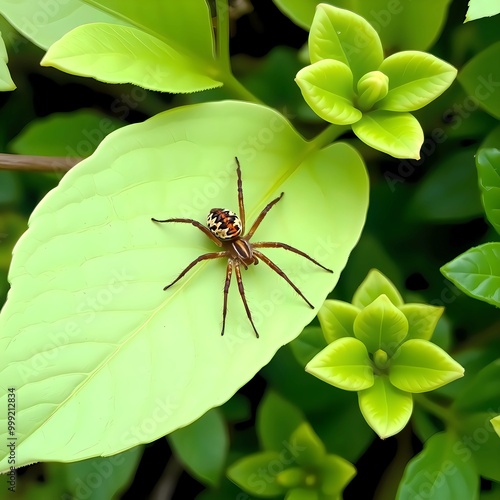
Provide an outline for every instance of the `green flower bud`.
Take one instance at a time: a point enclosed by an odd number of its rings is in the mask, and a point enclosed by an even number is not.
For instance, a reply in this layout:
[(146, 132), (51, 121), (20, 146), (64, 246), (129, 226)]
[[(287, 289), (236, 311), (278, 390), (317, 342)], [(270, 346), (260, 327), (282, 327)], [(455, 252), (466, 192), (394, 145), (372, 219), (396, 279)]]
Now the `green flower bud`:
[(277, 474), (276, 479), (277, 483), (281, 486), (288, 489), (305, 486), (307, 482), (308, 475), (305, 470), (300, 467), (292, 467), (282, 471)]
[(375, 103), (384, 98), (388, 94), (389, 79), (385, 74), (379, 71), (373, 71), (366, 74), (358, 81), (357, 88), (358, 93), (357, 102), (357, 107), (362, 111), (369, 111), (373, 107)]
[(377, 368), (382, 371), (386, 369), (387, 367), (388, 359), (388, 355), (384, 350), (380, 349), (373, 354), (373, 361), (376, 367)]

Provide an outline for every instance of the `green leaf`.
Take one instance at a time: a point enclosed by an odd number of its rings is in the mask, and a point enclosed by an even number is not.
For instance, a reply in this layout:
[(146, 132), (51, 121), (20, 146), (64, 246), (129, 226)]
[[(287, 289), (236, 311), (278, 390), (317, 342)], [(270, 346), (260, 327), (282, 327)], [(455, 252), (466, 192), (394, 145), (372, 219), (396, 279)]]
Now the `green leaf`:
[(355, 336), (364, 343), (368, 351), (372, 354), (381, 349), (390, 354), (395, 351), (397, 347), (406, 336), (408, 332), (408, 321), (405, 316), (391, 301), (384, 293), (365, 307), (355, 318), (353, 328)]
[(478, 150), (476, 157), (476, 165), (478, 173), (483, 205), (488, 219), (498, 233), (500, 233), (500, 150), (492, 148)]
[(296, 451), (295, 461), (298, 465), (310, 468), (320, 466), (324, 460), (326, 455), (326, 448), (308, 422), (303, 422), (293, 433), (290, 438), (291, 448)]
[(455, 500), (459, 498), (478, 500), (479, 478), (475, 470), (473, 461), (464, 459), (457, 451), (457, 441), (454, 435), (444, 432), (433, 435), (424, 445), (424, 449), (415, 457), (411, 459), (407, 466), (398, 490), (396, 500), (414, 500), (416, 494), (430, 500)]
[(431, 339), (437, 324), (444, 311), (444, 307), (433, 306), (428, 304), (408, 303), (399, 306), (400, 311), (404, 313), (408, 321), (409, 327), (408, 333), (406, 339), (420, 339), (429, 340)]
[(458, 287), (463, 292), (472, 297), (486, 302), (495, 306), (500, 307), (500, 243), (496, 242), (491, 242), (470, 249), (465, 252), (441, 267), (441, 273)]
[[(322, 500), (319, 494), (316, 490), (303, 487), (304, 488), (296, 488), (289, 490), (284, 498), (287, 500)], [(337, 500), (338, 497), (333, 497)]]
[(431, 54), (417, 51), (397, 52), (385, 59), (378, 69), (389, 77), (389, 90), (387, 95), (374, 106), (378, 109), (405, 112), (420, 109), (441, 95), (451, 84), (456, 77), (457, 71), (454, 67)]
[(444, 160), (435, 165), (434, 170), (425, 177), (416, 191), (408, 209), (412, 218), (416, 220), (439, 222), (462, 221), (479, 216), (483, 213), (478, 189), (470, 189), (477, 184), (477, 173), (474, 163), (474, 153), (469, 147), (465, 149), (450, 153)]
[[(340, 142), (316, 152), (279, 113), (263, 106), (233, 101), (179, 107), (139, 124), (121, 128), (106, 137), (95, 153), (72, 169), (31, 214), (30, 227), (15, 247), (9, 278), (12, 287), (0, 317), (0, 404), (5, 403), (6, 386), (18, 388), (18, 412), (27, 416), (18, 421), (17, 466), (36, 461), (73, 461), (112, 454), (163, 436), (196, 420), (211, 408), (222, 404), (269, 362), (279, 348), (294, 339), (312, 319), (338, 279), (365, 221), (368, 198), (368, 179), (361, 157), (349, 146)], [(261, 338), (256, 339), (234, 282), (229, 291), (225, 336), (220, 337), (226, 260), (199, 263), (187, 276), (168, 291), (163, 290), (195, 257), (219, 249), (198, 229), (185, 224), (156, 224), (150, 218), (189, 217), (203, 221), (212, 206), (237, 208), (235, 154), (241, 162), (247, 221), (252, 222), (267, 203), (282, 192), (286, 193), (257, 230), (254, 241), (281, 241), (305, 251), (335, 272), (329, 273), (291, 252), (278, 249), (263, 249), (297, 284), (316, 309), (311, 309), (282, 278), (262, 263), (242, 271), (246, 296)], [(304, 206), (324, 216), (312, 220)], [(94, 419), (96, 404), (99, 408), (99, 421)], [(3, 456), (0, 471), (8, 466)], [(5, 419), (0, 427), (6, 433)]]
[(491, 408), (488, 412), (479, 412), (464, 416), (457, 420), (459, 427), (457, 431), (460, 437), (457, 441), (453, 450), (463, 463), (473, 462), (477, 474), (487, 479), (500, 482), (500, 469), (498, 466), (498, 458), (500, 455), (500, 439), (492, 425), (491, 420), (494, 415)]
[(67, 113), (55, 113), (48, 116), (34, 120), (25, 127), (22, 131), (9, 145), (11, 150), (17, 154), (51, 156), (78, 157), (86, 157), (91, 155), (106, 135), (124, 125), (123, 122), (112, 117), (108, 117), (91, 109), (81, 109)]
[(7, 65), (8, 57), (4, 41), (0, 32), (0, 91), (7, 91), (14, 90), (16, 87), (12, 79)]
[(383, 59), (383, 51), (379, 36), (373, 27), (364, 19), (355, 13), (329, 5), (325, 3), (317, 5), (316, 12), (311, 27), (309, 38), (309, 48), (311, 63), (329, 59), (338, 61), (348, 66), (352, 73), (355, 84), (365, 74), (378, 68)]
[[(383, 47), (391, 48), (392, 53), (398, 50), (410, 49), (425, 50), (432, 46), (438, 37), (446, 21), (448, 8), (451, 0), (420, 0), (416, 2), (409, 0), (402, 0), (391, 2), (384, 0), (370, 0), (370, 2), (361, 2), (357, 0), (335, 0), (335, 6), (350, 10), (364, 17), (376, 30), (382, 40)], [(275, 4), (294, 22), (307, 30), (311, 26), (318, 0), (274, 0)], [(329, 4), (333, 2), (323, 2)]]
[(125, 452), (106, 458), (101, 457), (77, 462), (69, 464), (61, 464), (62, 471), (64, 475), (64, 480), (67, 490), (74, 497), (85, 496), (86, 499), (93, 500), (101, 500), (115, 498), (119, 498), (119, 493), (124, 492), (132, 481), (137, 470), (144, 448), (139, 446)]
[(322, 468), (322, 480), (320, 488), (322, 494), (327, 495), (339, 495), (335, 498), (342, 498), (341, 494), (344, 489), (356, 475), (356, 468), (351, 463), (339, 456), (330, 454), (325, 457)]
[(498, 3), (492, 2), (489, 0), (469, 0), (467, 14), (466, 12), (465, 22), (473, 21), (481, 18), (494, 16), (500, 13), (500, 6)]
[(256, 430), (262, 450), (281, 452), (286, 449), (292, 433), (304, 422), (305, 418), (301, 410), (274, 391), (269, 389), (264, 396), (258, 408), (256, 420)]
[(418, 339), (411, 339), (402, 344), (391, 359), (389, 375), (390, 382), (396, 387), (404, 391), (415, 393), (425, 392), (436, 389), (453, 381), (463, 376), (464, 372), (463, 367), (451, 358), (447, 353), (437, 346), (426, 340)]
[(318, 317), (324, 336), (328, 344), (342, 337), (354, 337), (353, 324), (356, 317), (360, 311), (360, 308), (347, 302), (336, 300), (326, 300), (318, 313)]
[(423, 131), (417, 119), (412, 115), (408, 113), (399, 113), (382, 110), (377, 110), (364, 114), (360, 120), (352, 124), (352, 129), (359, 139), (371, 147), (388, 154), (396, 158), (409, 158), (420, 159), (420, 149), (423, 143), (424, 139)]
[(213, 60), (213, 32), (212, 21), (209, 6), (205, 0), (184, 0), (180, 2), (158, 2), (158, 0), (142, 0), (138, 2), (132, 2), (120, 0), (83, 0), (88, 4), (111, 14), (117, 18), (124, 20), (134, 26), (155, 35), (168, 44), (178, 47), (182, 46), (185, 50), (206, 60)]
[(226, 423), (219, 409), (212, 409), (193, 423), (169, 434), (168, 439), (174, 453), (191, 475), (205, 484), (212, 486), (218, 486), (224, 469), (229, 447), (229, 438)]
[(59, 1), (53, 1), (40, 2), (40, 0), (17, 0), (0, 3), (0, 14), (25, 37), (41, 48), (46, 49), (68, 32), (80, 25), (97, 22), (121, 24), (126, 24), (114, 16), (86, 4), (83, 0)]
[(318, 116), (331, 123), (342, 125), (352, 124), (361, 118), (362, 114), (360, 110), (356, 109), (353, 104), (354, 96), (352, 72), (347, 65), (341, 62), (330, 59), (324, 59), (305, 67), (298, 72), (295, 80), (299, 87), (306, 102)]
[(387, 296), (395, 306), (401, 306), (404, 302), (398, 290), (390, 280), (377, 269), (371, 269), (352, 297), (352, 304), (360, 309), (365, 307), (370, 304), (381, 295), (383, 294)]
[(304, 330), (296, 339), (292, 341), (289, 345), (294, 356), (301, 366), (305, 366), (315, 355), (325, 347), (325, 340), (321, 328), (316, 326), (307, 326)]
[(344, 337), (329, 344), (312, 359), (306, 366), (306, 371), (327, 383), (342, 389), (352, 391), (358, 391), (373, 386), (373, 371), (368, 353), (365, 346), (360, 340), (350, 337)]
[(413, 400), (411, 394), (400, 390), (392, 385), (386, 377), (380, 376), (376, 376), (372, 387), (359, 392), (358, 396), (360, 409), (368, 425), (383, 439), (396, 434), (404, 428), (410, 419), (413, 407)]
[(474, 377), (470, 383), (458, 394), (452, 406), (457, 412), (488, 412), (495, 408), (498, 413), (500, 413), (500, 392), (498, 389), (498, 382), (500, 379), (500, 360), (496, 360), (485, 367), (478, 373)]
[(208, 68), (199, 66), (189, 58), (161, 40), (145, 32), (132, 27), (101, 23), (95, 23), (77, 27), (51, 46), (41, 62), (41, 66), (50, 66), (75, 75), (91, 77), (109, 83), (131, 83), (152, 90), (170, 92), (193, 92), (222, 86), (222, 83), (208, 76)]
[(495, 431), (498, 435), (500, 438), (500, 416), (496, 417), (491, 420), (491, 423)]
[[(286, 491), (276, 480), (277, 473), (283, 470), (288, 463), (284, 463), (277, 452), (268, 451), (250, 455), (237, 461), (228, 468), (227, 473), (227, 477), (245, 491), (260, 497), (271, 497), (279, 495), (283, 495)], [(275, 465), (281, 466), (278, 470)]]
[(309, 30), (313, 20), (315, 11), (318, 4), (318, 0), (274, 0), (274, 2), (284, 14), (299, 26), (307, 30)]
[(468, 94), (475, 97), (474, 102), (487, 112), (496, 118), (500, 120), (500, 94), (499, 89), (500, 83), (500, 65), (497, 64), (500, 57), (500, 41), (491, 45), (473, 57), (461, 70), (458, 76), (458, 80)]

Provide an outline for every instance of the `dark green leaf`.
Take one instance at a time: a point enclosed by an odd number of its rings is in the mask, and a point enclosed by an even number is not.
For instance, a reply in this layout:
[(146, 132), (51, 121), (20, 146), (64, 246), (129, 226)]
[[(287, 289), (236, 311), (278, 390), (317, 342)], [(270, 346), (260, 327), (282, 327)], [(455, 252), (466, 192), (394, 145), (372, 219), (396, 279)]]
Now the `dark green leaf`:
[(174, 451), (179, 459), (193, 476), (210, 485), (217, 485), (224, 469), (229, 445), (229, 439), (224, 419), (220, 410), (216, 408), (209, 411), (199, 419), (186, 427), (176, 430), (167, 437)]

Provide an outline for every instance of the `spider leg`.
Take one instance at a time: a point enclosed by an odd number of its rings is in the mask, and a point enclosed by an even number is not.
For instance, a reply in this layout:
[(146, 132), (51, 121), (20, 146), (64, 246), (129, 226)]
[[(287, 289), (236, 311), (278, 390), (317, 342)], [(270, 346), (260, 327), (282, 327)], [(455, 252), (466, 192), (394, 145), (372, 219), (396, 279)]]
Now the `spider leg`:
[(241, 170), (239, 161), (236, 156), (235, 159), (237, 166), (237, 187), (238, 195), (239, 213), (239, 217), (241, 221), (242, 225), (242, 234), (244, 234), (245, 228), (245, 209), (244, 205), (243, 192), (241, 174)]
[(223, 312), (223, 316), (221, 336), (225, 335), (224, 334), (226, 318), (227, 310), (227, 305), (228, 293), (231, 281), (232, 271), (233, 267), (233, 263), (232, 259), (228, 259), (228, 262), (226, 272), (226, 276), (224, 288)]
[(249, 232), (245, 235), (245, 239), (249, 240), (252, 236), (264, 218), (273, 206), (283, 197), (284, 193), (282, 192), (279, 197), (276, 198), (267, 204), (261, 212), (253, 224)]
[(215, 259), (229, 256), (229, 251), (223, 251), (219, 252), (206, 253), (198, 257), (189, 264), (179, 275), (174, 281), (169, 284), (170, 285), (165, 286), (163, 290), (167, 290), (169, 288), (177, 282), (186, 275), (189, 270), (193, 268), (197, 264), (205, 260)]
[(160, 220), (153, 218), (151, 218), (152, 221), (160, 223), (176, 222), (179, 223), (188, 223), (198, 228), (199, 229), (214, 242), (217, 246), (221, 247), (222, 243), (209, 229), (199, 222), (195, 220), (191, 219), (180, 218), (176, 218), (164, 220)]
[(279, 267), (266, 256), (260, 252), (254, 249), (254, 254), (265, 263), (288, 283), (303, 299), (311, 308), (315, 308), (307, 299), (302, 293), (299, 289), (288, 277)]
[(241, 271), (239, 265), (239, 261), (235, 260), (234, 263), (238, 287), (239, 292), (241, 297), (249, 320), (252, 326), (257, 338), (259, 338), (259, 335), (253, 321), (251, 313), (248, 304), (246, 300), (245, 293), (242, 280)]
[(289, 251), (293, 252), (307, 259), (318, 266), (331, 273), (333, 273), (332, 269), (327, 268), (314, 259), (304, 252), (296, 248), (281, 242), (259, 242), (255, 243), (251, 243), (253, 248), (282, 248)]

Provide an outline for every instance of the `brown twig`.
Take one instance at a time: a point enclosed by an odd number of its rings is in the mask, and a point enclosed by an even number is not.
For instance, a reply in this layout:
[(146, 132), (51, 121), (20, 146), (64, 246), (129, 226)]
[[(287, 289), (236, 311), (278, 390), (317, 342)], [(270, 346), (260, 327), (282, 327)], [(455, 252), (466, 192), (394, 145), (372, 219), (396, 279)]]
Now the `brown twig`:
[(33, 156), (29, 155), (3, 154), (0, 153), (0, 170), (8, 170), (30, 172), (67, 172), (75, 165), (80, 162), (83, 158), (67, 157)]

